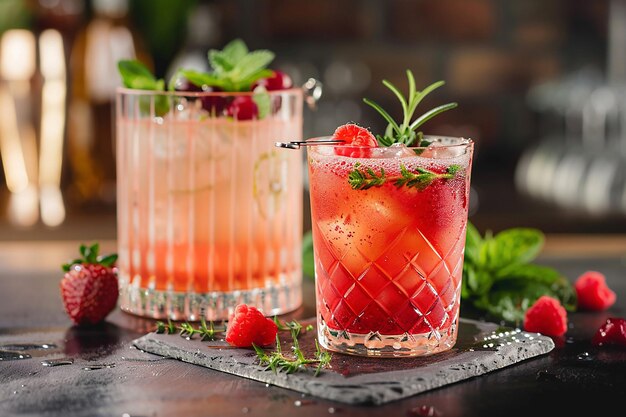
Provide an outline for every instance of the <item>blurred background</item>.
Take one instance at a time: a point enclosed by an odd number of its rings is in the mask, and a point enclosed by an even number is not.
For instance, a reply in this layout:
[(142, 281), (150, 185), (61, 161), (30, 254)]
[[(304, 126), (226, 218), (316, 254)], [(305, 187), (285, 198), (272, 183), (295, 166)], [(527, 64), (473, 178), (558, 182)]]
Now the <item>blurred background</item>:
[(395, 99), (379, 82), (384, 78), (406, 89), (405, 69), (411, 69), (421, 87), (441, 79), (448, 83), (425, 101), (423, 109), (456, 100), (460, 107), (437, 117), (424, 126), (425, 133), (472, 137), (476, 143), (470, 218), (480, 229), (498, 230), (515, 226), (538, 227), (548, 233), (626, 233), (626, 0), (341, 0), (89, 0), (0, 0), (0, 239), (115, 239), (115, 165), (113, 149), (113, 96), (120, 82), (116, 67), (117, 59), (136, 57), (149, 65), (159, 77), (167, 78), (179, 66), (203, 68), (209, 48), (221, 48), (230, 40), (240, 36), (252, 49), (267, 48), (278, 54), (273, 66), (289, 73), (298, 85), (313, 77), (323, 82), (324, 92), (316, 110), (305, 109), (305, 138), (329, 134), (339, 125), (354, 120), (377, 131), (384, 128), (381, 118), (360, 100), (366, 96), (400, 112)]

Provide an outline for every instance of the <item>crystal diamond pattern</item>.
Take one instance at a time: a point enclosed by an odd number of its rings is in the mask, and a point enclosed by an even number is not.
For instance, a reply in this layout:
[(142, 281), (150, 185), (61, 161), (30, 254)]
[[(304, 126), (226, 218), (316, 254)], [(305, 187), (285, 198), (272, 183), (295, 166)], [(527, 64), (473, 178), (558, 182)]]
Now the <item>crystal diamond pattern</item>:
[[(375, 259), (369, 259), (364, 254), (353, 248), (350, 254), (350, 266), (354, 265), (355, 256), (361, 259), (361, 270), (355, 273), (342, 262), (350, 248), (346, 248), (340, 253), (326, 239), (323, 232), (318, 229), (324, 244), (318, 246), (316, 273), (318, 282), (319, 312), (331, 328), (361, 334), (378, 332), (384, 335), (417, 334), (430, 333), (436, 338), (441, 328), (452, 324), (457, 317), (463, 260), (464, 234), (460, 235), (444, 254), (419, 230), (404, 229), (382, 255)], [(395, 250), (397, 246), (419, 248), (413, 253), (398, 254)], [(413, 239), (408, 246), (406, 239)]]

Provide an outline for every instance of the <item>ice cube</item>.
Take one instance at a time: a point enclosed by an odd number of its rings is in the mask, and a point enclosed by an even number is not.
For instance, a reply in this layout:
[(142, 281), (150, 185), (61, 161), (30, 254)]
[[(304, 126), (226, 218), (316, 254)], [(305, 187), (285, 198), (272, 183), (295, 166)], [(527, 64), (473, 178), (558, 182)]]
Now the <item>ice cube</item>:
[(444, 159), (455, 158), (460, 156), (464, 154), (468, 149), (464, 146), (459, 145), (457, 146), (448, 146), (440, 142), (434, 141), (419, 155), (426, 158), (439, 159)]

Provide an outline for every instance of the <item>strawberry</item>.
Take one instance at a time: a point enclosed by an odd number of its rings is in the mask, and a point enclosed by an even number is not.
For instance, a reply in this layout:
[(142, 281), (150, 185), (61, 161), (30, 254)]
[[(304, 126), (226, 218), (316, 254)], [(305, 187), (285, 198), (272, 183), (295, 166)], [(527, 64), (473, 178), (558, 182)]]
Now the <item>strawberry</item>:
[(276, 336), (278, 329), (276, 323), (272, 320), (264, 316), (257, 308), (244, 304), (240, 304), (235, 309), (234, 313), (229, 320), (225, 339), (229, 344), (239, 347), (249, 347), (253, 344), (260, 346), (266, 346), (275, 342)]
[(548, 336), (558, 337), (564, 335), (567, 330), (567, 313), (565, 309), (558, 300), (552, 297), (544, 295), (538, 298), (532, 306), (525, 312), (524, 323), (524, 330), (531, 332), (541, 333)]
[(98, 256), (99, 246), (97, 243), (91, 246), (80, 245), (80, 252), (83, 257), (61, 266), (65, 273), (60, 285), (62, 298), (66, 312), (75, 324), (82, 325), (90, 325), (100, 323), (116, 307), (118, 295), (118, 283), (115, 265), (118, 256), (114, 254), (106, 256)]
[(370, 150), (367, 148), (376, 147), (378, 144), (373, 134), (367, 129), (354, 124), (347, 124), (341, 126), (336, 129), (332, 137), (333, 140), (340, 140), (344, 142), (335, 148), (335, 153), (339, 155), (353, 157), (370, 157)]
[(616, 294), (607, 286), (605, 277), (602, 273), (595, 271), (585, 271), (576, 281), (574, 286), (577, 294), (578, 307), (585, 310), (600, 311), (605, 310), (614, 304), (616, 300)]

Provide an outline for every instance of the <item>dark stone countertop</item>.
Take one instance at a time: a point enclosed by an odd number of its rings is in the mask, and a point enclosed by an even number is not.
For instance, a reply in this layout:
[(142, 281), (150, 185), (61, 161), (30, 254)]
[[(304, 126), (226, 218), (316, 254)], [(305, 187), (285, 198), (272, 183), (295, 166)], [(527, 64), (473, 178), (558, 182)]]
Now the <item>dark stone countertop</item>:
[[(154, 329), (154, 322), (117, 311), (113, 312), (103, 326), (87, 329), (72, 327), (62, 308), (58, 284), (61, 277), (59, 264), (73, 256), (78, 242), (0, 243), (0, 345), (16, 344), (49, 345), (45, 348), (23, 350), (32, 358), (0, 362), (0, 416), (206, 416), (270, 415), (274, 417), (297, 415), (301, 417), (334, 414), (349, 416), (398, 416), (437, 415), (441, 416), (610, 415), (622, 405), (626, 384), (626, 349), (592, 347), (590, 341), (597, 328), (609, 317), (626, 317), (626, 264), (620, 252), (596, 256), (550, 251), (538, 261), (557, 268), (572, 280), (586, 270), (601, 270), (618, 296), (616, 304), (605, 312), (577, 312), (569, 315), (569, 328), (565, 337), (554, 340), (556, 346), (551, 352), (499, 370), (379, 406), (354, 406), (318, 398), (195, 365), (145, 354), (132, 348), (132, 341)], [(314, 314), (313, 283), (305, 284), (305, 304), (292, 317), (305, 320)], [(42, 366), (42, 359), (73, 358), (73, 365), (50, 367)], [(462, 306), (461, 315), (480, 319)]]

